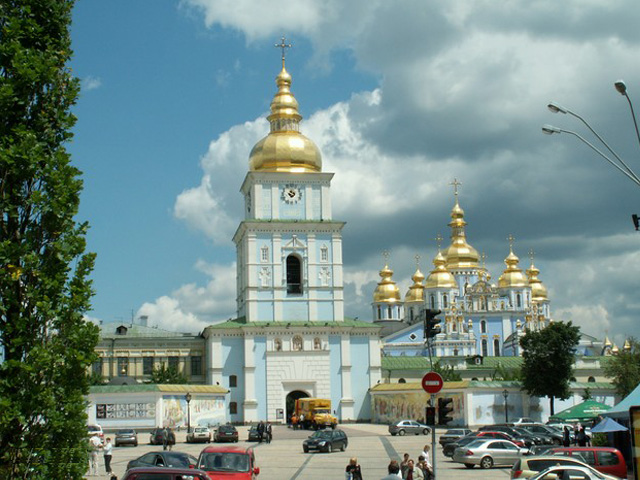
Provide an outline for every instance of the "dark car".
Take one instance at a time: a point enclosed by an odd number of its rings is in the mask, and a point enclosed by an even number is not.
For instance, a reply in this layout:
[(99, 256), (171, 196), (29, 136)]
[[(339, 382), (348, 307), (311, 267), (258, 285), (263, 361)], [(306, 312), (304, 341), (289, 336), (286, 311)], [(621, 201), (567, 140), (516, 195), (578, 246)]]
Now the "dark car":
[(443, 446), (443, 454), (447, 457), (452, 458), (456, 448), (464, 446), (468, 444), (477, 439), (478, 432), (474, 432), (453, 442), (450, 442), (444, 445)]
[(519, 433), (513, 428), (509, 426), (503, 425), (488, 425), (480, 428), (479, 431), (501, 431), (507, 433), (513, 437), (518, 439), (523, 442), (526, 447), (529, 448), (537, 443), (535, 438), (529, 434), (530, 435)]
[(198, 459), (197, 468), (206, 471), (212, 479), (239, 480), (255, 480), (261, 471), (257, 466), (253, 448), (240, 448), (236, 446), (210, 446), (202, 450)]
[(116, 432), (114, 440), (114, 446), (117, 447), (123, 445), (133, 445), (134, 447), (138, 445), (138, 440), (137, 433), (132, 429), (121, 429)]
[(128, 470), (124, 475), (123, 480), (211, 480), (207, 473), (201, 470), (189, 469), (179, 469), (155, 467), (141, 467)]
[(307, 453), (312, 450), (331, 452), (339, 449), (339, 450), (344, 451), (348, 445), (348, 439), (346, 433), (341, 430), (335, 429), (337, 430), (319, 430), (313, 433), (313, 434), (303, 441), (303, 451)]
[(526, 444), (522, 440), (511, 435), (505, 432), (499, 431), (495, 432), (491, 431), (483, 431), (477, 433), (477, 438), (494, 438), (498, 439), (507, 440), (515, 444), (519, 447), (524, 448)]
[(220, 425), (214, 435), (214, 442), (238, 442), (239, 438), (237, 429), (232, 425)]
[[(150, 433), (150, 437), (149, 444), (152, 445), (163, 445), (163, 433), (165, 429), (163, 428), (154, 428)], [(170, 442), (172, 445), (175, 444), (175, 435), (173, 435), (173, 443)], [(171, 438), (171, 434), (170, 437), (168, 438)]]
[(127, 466), (127, 470), (137, 467), (151, 467), (155, 466), (159, 467), (176, 468), (193, 468), (197, 463), (197, 459), (192, 455), (186, 453), (173, 451), (160, 451), (156, 452), (150, 452), (128, 462)]
[(445, 433), (441, 435), (439, 439), (439, 443), (443, 446), (448, 443), (454, 442), (465, 436), (469, 435), (472, 431), (468, 429), (448, 429)]
[(563, 441), (563, 433), (555, 428), (546, 425), (536, 424), (523, 424), (518, 427), (534, 434), (541, 434), (549, 437), (551, 442), (544, 442), (550, 444), (561, 445)]
[(251, 442), (255, 442), (260, 441), (260, 437), (257, 426), (253, 425), (255, 426), (251, 426), (248, 432), (248, 441)]

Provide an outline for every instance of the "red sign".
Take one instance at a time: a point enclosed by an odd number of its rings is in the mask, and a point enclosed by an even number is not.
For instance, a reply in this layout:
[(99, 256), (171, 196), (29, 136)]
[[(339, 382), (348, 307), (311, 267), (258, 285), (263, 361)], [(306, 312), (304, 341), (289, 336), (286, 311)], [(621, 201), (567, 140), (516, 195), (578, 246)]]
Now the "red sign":
[(438, 373), (434, 372), (427, 372), (422, 379), (422, 388), (428, 393), (434, 394), (439, 393), (443, 386), (443, 379)]

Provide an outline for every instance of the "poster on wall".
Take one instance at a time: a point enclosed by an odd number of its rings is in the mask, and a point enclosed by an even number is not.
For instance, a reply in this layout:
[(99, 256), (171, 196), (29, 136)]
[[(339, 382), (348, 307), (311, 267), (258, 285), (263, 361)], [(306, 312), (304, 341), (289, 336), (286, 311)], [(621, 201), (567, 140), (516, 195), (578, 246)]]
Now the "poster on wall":
[(96, 404), (96, 419), (155, 419), (156, 407), (155, 403), (138, 403), (120, 403)]
[[(408, 393), (380, 394), (374, 396), (374, 421), (378, 423), (390, 423), (405, 419), (415, 420), (421, 422), (425, 422), (425, 409), (428, 396), (422, 392)], [(463, 415), (463, 395), (459, 393), (448, 393), (437, 397), (450, 398), (454, 399), (452, 405), (453, 411), (451, 414), (455, 424)]]
[[(193, 398), (189, 404), (189, 408), (190, 422), (191, 426), (215, 426), (227, 422), (225, 403), (223, 397), (208, 397), (203, 398)], [(163, 426), (173, 428), (186, 427), (188, 417), (187, 408), (187, 403), (184, 395), (163, 395), (162, 399), (163, 407)]]

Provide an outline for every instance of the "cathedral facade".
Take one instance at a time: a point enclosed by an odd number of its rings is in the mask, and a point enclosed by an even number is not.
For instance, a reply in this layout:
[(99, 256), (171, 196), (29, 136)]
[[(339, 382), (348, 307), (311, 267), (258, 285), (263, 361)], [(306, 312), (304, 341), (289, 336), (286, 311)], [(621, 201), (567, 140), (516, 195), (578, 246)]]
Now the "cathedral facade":
[(270, 133), (254, 146), (249, 157), (248, 171), (240, 190), (244, 198), (245, 214), (233, 238), (237, 254), (237, 318), (205, 328), (206, 383), (229, 388), (228, 417), (231, 422), (253, 422), (259, 420), (282, 421), (290, 416), (294, 399), (302, 397), (331, 398), (333, 410), (340, 420), (369, 420), (371, 416), (369, 388), (380, 381), (380, 326), (344, 317), (342, 250), (342, 230), (345, 224), (332, 218), (330, 191), (333, 173), (322, 172), (322, 157), (317, 145), (299, 132), (301, 118), (297, 101), (291, 91), (291, 77), (285, 68), (283, 57), (282, 70), (276, 78), (277, 92), (271, 102)]

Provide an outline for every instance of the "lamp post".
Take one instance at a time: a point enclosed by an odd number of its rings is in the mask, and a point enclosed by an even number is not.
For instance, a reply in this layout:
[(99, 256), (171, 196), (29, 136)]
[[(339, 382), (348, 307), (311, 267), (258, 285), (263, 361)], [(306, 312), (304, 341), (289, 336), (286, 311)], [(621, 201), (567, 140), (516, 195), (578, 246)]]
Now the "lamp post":
[(508, 423), (508, 406), (507, 401), (509, 393), (506, 389), (504, 390), (503, 390), (502, 394), (504, 398), (505, 416), (505, 423)]
[(190, 402), (192, 398), (192, 396), (189, 392), (185, 395), (185, 399), (187, 403), (187, 433), (191, 432), (190, 431)]

